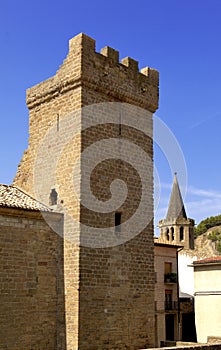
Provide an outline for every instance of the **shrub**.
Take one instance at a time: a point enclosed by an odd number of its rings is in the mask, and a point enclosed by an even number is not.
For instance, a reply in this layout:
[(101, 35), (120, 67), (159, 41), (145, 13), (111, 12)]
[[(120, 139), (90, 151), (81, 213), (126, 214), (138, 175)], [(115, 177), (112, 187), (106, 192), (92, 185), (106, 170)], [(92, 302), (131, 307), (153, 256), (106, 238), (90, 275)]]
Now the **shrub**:
[(207, 236), (209, 240), (210, 239), (212, 242), (216, 242), (215, 243), (216, 250), (220, 253), (221, 253), (221, 232), (217, 231), (219, 230), (215, 230), (213, 231)]
[(216, 215), (218, 216), (213, 216), (209, 217), (204, 220), (201, 221), (194, 230), (194, 232), (195, 238), (204, 233), (210, 228), (216, 226), (221, 225), (221, 215)]

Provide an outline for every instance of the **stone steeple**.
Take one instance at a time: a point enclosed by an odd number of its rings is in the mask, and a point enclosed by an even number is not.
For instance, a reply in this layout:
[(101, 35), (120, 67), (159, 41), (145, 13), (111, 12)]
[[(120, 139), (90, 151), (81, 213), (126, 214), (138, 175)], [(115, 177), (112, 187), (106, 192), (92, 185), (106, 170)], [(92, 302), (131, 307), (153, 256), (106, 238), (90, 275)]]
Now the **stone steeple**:
[(170, 198), (169, 205), (166, 218), (167, 220), (182, 219), (187, 219), (187, 217), (183, 201), (179, 186), (176, 174), (175, 172), (174, 176), (174, 180), (171, 194)]
[(174, 178), (172, 190), (169, 203), (167, 214), (165, 219), (159, 221), (158, 226), (160, 230), (160, 240), (164, 242), (177, 244), (182, 245), (187, 249), (194, 249), (194, 230), (193, 232), (194, 224), (194, 220), (187, 217), (182, 197), (180, 190), (176, 172)]

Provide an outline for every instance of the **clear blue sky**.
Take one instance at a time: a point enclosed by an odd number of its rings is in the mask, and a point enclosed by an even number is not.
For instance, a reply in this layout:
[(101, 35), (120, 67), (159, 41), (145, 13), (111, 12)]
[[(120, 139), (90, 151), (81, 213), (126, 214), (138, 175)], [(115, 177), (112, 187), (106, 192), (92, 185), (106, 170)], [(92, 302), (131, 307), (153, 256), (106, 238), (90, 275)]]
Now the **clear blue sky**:
[[(156, 114), (165, 122), (178, 140), (186, 161), (188, 177), (188, 191), (185, 200), (188, 216), (195, 219), (197, 223), (205, 217), (221, 213), (221, 184), (220, 177), (221, 171), (220, 148), (221, 120), (221, 0), (139, 0), (135, 1), (115, 0), (109, 1), (40, 0), (36, 1), (16, 0), (0, 2), (0, 75), (1, 79), (0, 90), (1, 115), (0, 160), (1, 168), (0, 183), (11, 183), (23, 152), (28, 143), (28, 112), (25, 102), (25, 89), (53, 75), (67, 54), (69, 39), (80, 32), (84, 32), (95, 39), (97, 43), (97, 50), (107, 45), (119, 50), (121, 58), (129, 56), (139, 61), (140, 68), (148, 66), (158, 69), (160, 73), (160, 105)], [(156, 146), (155, 163), (160, 178), (161, 188), (161, 198), (156, 218), (163, 218), (168, 201), (173, 175), (162, 152)]]

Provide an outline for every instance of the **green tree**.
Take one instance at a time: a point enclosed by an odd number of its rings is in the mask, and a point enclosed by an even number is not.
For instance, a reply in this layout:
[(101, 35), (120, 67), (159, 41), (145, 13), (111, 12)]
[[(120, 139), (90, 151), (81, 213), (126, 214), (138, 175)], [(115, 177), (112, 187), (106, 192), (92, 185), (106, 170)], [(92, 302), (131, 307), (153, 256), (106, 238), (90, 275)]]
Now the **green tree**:
[(204, 233), (210, 228), (216, 226), (221, 225), (221, 215), (216, 215), (218, 216), (212, 216), (205, 219), (200, 222), (194, 230), (195, 238)]

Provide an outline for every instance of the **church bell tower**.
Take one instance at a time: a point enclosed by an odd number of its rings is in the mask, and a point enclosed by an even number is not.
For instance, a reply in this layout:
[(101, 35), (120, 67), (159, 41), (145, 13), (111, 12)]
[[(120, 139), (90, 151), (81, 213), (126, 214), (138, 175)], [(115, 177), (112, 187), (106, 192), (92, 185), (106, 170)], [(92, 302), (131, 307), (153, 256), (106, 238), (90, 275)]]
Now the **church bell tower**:
[(184, 205), (176, 173), (175, 172), (174, 177), (173, 183), (166, 219), (160, 220), (158, 226), (160, 230), (160, 240), (171, 243), (182, 245), (187, 249), (194, 249), (194, 220), (187, 217), (186, 211)]

